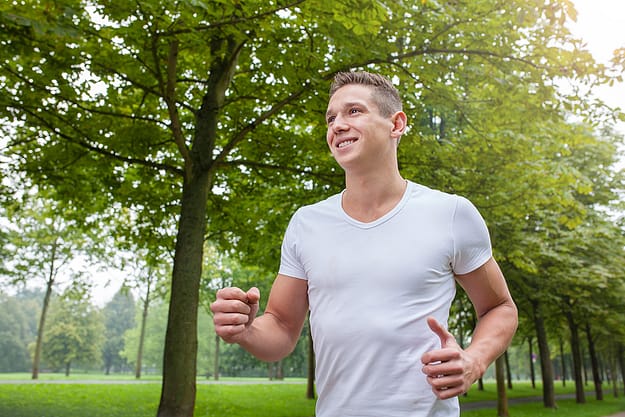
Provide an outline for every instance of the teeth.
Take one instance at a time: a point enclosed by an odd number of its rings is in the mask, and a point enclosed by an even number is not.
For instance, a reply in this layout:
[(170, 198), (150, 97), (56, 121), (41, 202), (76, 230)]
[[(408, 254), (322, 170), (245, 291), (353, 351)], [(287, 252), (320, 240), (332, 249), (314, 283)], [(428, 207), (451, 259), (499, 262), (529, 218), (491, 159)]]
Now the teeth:
[(346, 140), (348, 141), (341, 142), (338, 146), (338, 148), (341, 148), (349, 145), (355, 142), (355, 140)]

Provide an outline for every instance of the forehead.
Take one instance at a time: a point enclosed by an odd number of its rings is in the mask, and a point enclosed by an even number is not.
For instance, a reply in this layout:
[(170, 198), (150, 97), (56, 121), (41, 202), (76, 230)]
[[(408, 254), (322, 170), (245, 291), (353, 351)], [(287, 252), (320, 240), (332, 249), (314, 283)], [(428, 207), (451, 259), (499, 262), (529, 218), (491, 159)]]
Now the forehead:
[(351, 104), (358, 104), (373, 107), (377, 107), (373, 97), (373, 88), (368, 86), (355, 84), (351, 84), (344, 86), (337, 90), (330, 99), (328, 103), (328, 112), (338, 111), (340, 109)]

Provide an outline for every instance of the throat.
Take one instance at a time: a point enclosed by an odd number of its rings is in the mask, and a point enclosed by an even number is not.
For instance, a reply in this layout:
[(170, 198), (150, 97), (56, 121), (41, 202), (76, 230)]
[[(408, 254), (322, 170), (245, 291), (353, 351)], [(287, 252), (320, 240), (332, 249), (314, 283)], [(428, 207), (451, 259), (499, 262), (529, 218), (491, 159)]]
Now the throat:
[(359, 192), (353, 189), (348, 188), (343, 192), (341, 205), (344, 211), (348, 216), (358, 221), (365, 223), (369, 223), (377, 220), (389, 213), (400, 203), (406, 191), (407, 182), (402, 179), (402, 186), (395, 190), (389, 189), (377, 194), (373, 191), (369, 192), (366, 188)]

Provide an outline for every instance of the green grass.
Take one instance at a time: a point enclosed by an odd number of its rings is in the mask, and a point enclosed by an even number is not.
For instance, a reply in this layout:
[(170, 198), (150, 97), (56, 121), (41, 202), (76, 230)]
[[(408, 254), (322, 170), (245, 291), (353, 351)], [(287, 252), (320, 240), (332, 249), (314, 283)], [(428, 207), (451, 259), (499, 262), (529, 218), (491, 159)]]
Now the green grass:
[[(91, 376), (77, 375), (68, 379), (74, 383), (63, 384), (55, 383), (12, 383), (12, 381), (27, 380), (29, 375), (23, 374), (6, 375), (1, 373), (0, 379), (8, 381), (0, 384), (0, 417), (155, 417), (160, 395), (160, 384), (154, 379), (142, 384), (123, 383), (135, 378), (125, 378), (118, 375), (95, 379)], [(305, 399), (305, 386), (302, 379), (283, 384), (255, 384), (266, 379), (245, 378), (246, 385), (214, 384), (203, 384), (204, 378), (198, 378), (195, 417), (310, 417), (314, 415), (314, 401)], [(574, 400), (558, 400), (558, 410), (544, 409), (541, 402), (526, 404), (510, 404), (510, 417), (602, 417), (625, 410), (625, 397), (613, 398), (611, 389), (605, 387), (605, 401), (595, 401), (592, 395), (587, 396), (587, 404), (576, 404)], [(487, 383), (482, 393), (473, 387), (468, 396), (461, 398), (461, 402), (486, 401), (496, 399), (495, 383)], [(541, 388), (532, 389), (529, 383), (515, 383), (513, 389), (508, 392), (509, 398), (541, 396)], [(463, 412), (462, 417), (496, 417), (496, 411), (492, 408)], [(566, 388), (557, 383), (556, 390), (559, 395), (574, 392), (574, 384), (568, 383)], [(45, 374), (45, 379), (57, 382), (66, 378), (62, 376)], [(90, 379), (90, 383), (81, 383), (81, 379)], [(228, 377), (224, 382), (236, 380)], [(112, 383), (115, 379), (121, 383)]]
[[(81, 384), (0, 384), (0, 416), (9, 417), (151, 417), (156, 415), (160, 392), (160, 384)], [(195, 413), (195, 417), (244, 417), (309, 417), (314, 415), (314, 401), (305, 399), (305, 386), (301, 384), (255, 385), (216, 385), (198, 385)]]
[[(586, 404), (576, 404), (574, 399), (558, 400), (557, 403), (558, 409), (547, 409), (543, 407), (542, 402), (518, 405), (512, 405), (508, 408), (510, 417), (602, 417), (611, 415), (625, 410), (625, 397), (615, 398), (610, 396), (601, 401), (597, 401), (592, 398), (587, 398)], [(496, 410), (491, 409), (476, 410), (463, 412), (461, 417), (496, 417)]]
[[(467, 397), (461, 397), (461, 402), (467, 402), (486, 401), (496, 399), (497, 395), (496, 386), (495, 382), (489, 382), (484, 384), (484, 391), (479, 391), (476, 384), (473, 385), (470, 390)], [(507, 391), (508, 398), (518, 398), (542, 396), (542, 389), (540, 385), (537, 385), (536, 388), (532, 388), (531, 383), (526, 381), (521, 382), (513, 382), (513, 388)], [(564, 388), (561, 383), (554, 384), (554, 387), (556, 395), (576, 393), (574, 383), (569, 381)], [(592, 387), (588, 387), (590, 390)]]

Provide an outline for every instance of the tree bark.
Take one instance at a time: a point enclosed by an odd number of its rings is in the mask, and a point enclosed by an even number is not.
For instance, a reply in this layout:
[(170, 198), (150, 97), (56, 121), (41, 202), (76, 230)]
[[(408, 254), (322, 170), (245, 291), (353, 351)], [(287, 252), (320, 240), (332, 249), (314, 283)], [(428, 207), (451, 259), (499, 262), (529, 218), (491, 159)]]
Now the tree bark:
[(619, 342), (617, 351), (618, 361), (619, 365), (621, 374), (621, 378), (623, 382), (623, 393), (625, 396), (625, 348), (623, 344)]
[(567, 311), (565, 314), (569, 326), (570, 334), (570, 339), (573, 363), (573, 373), (576, 390), (576, 403), (586, 403), (585, 397), (583, 377), (581, 348), (579, 342), (579, 334), (578, 327), (571, 312)]
[(313, 341), (311, 332), (309, 327), (308, 336), (308, 366), (307, 383), (306, 398), (311, 399), (315, 399), (315, 388), (314, 384), (315, 378), (315, 356), (314, 352)]
[(54, 284), (55, 284), (55, 265), (56, 257), (57, 241), (55, 240), (51, 248), (50, 267), (48, 273), (48, 278), (46, 284), (46, 291), (44, 297), (37, 333), (37, 337), (33, 361), (32, 374), (32, 379), (38, 379), (41, 356), (43, 337), (45, 327), (45, 323)]
[(566, 385), (566, 376), (567, 378), (566, 371), (566, 363), (564, 355), (564, 343), (562, 339), (560, 337), (560, 356), (561, 360), (562, 376), (562, 386), (565, 387)]
[(181, 215), (176, 245), (167, 328), (166, 332), (163, 371), (163, 382), (158, 417), (192, 417), (195, 403), (196, 386), (197, 336), (197, 319), (204, 233), (206, 222), (206, 207), (208, 183), (208, 173), (200, 176), (184, 186)]
[(508, 352), (507, 349), (504, 353), (505, 363), (506, 373), (507, 383), (507, 387), (510, 391), (513, 388), (512, 383), (512, 378), (509, 360), (509, 357)]
[(543, 390), (543, 403), (545, 408), (557, 408), (555, 400), (554, 374), (547, 337), (547, 333), (544, 324), (544, 320), (540, 311), (540, 306), (536, 303), (534, 303), (534, 322), (536, 330), (539, 350)]
[(276, 363), (276, 366), (275, 379), (280, 380), (284, 380), (284, 366), (283, 360), (281, 360)]
[(148, 315), (151, 292), (151, 279), (147, 279), (147, 286), (146, 295), (143, 304), (141, 324), (140, 334), (139, 339), (139, 344), (137, 353), (137, 357), (135, 367), (135, 378), (140, 380), (142, 369), (142, 357), (143, 353), (145, 336), (147, 319)]
[(619, 397), (618, 384), (618, 377), (617, 360), (618, 350), (616, 344), (612, 344), (612, 346), (609, 363), (610, 369), (610, 374), (612, 386), (613, 395), (614, 399)]
[(530, 376), (532, 388), (534, 389), (536, 388), (535, 377), (534, 357), (533, 348), (533, 338), (528, 336), (529, 356)]
[(214, 367), (214, 380), (219, 380), (219, 365), (220, 345), (220, 337), (217, 335), (215, 335), (215, 346)]
[(590, 325), (587, 321), (585, 330), (586, 330), (587, 339), (591, 364), (591, 368), (595, 390), (595, 394), (596, 400), (603, 400), (602, 379), (600, 373), (599, 364), (597, 356), (594, 342), (591, 331)]
[(508, 405), (508, 401), (507, 397), (505, 379), (505, 360), (502, 354), (495, 362), (496, 379), (497, 387), (497, 417), (509, 417)]

